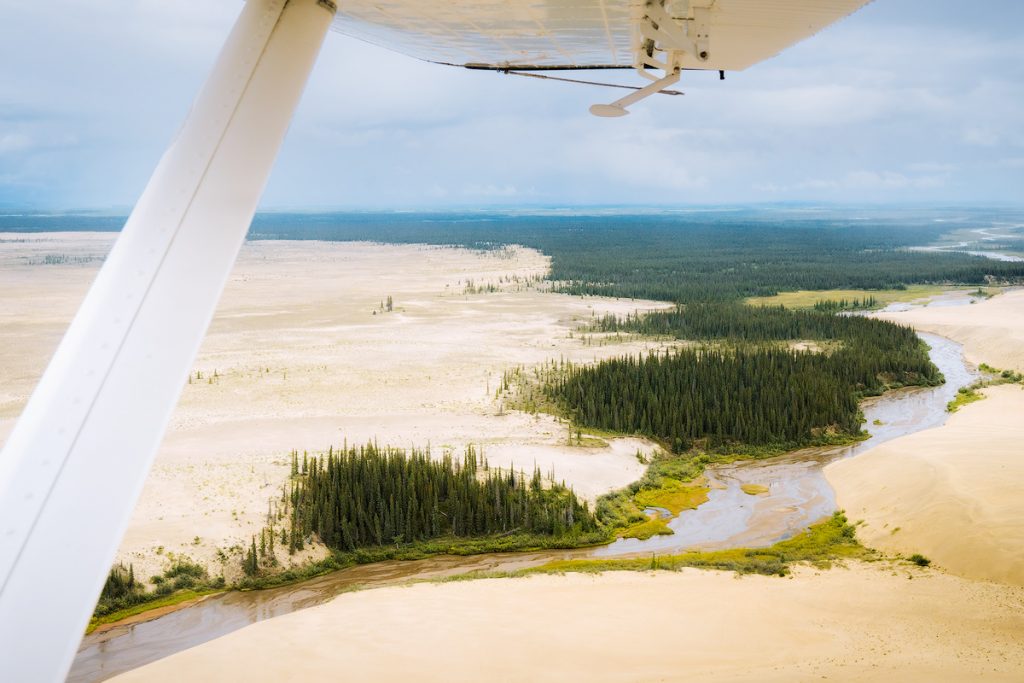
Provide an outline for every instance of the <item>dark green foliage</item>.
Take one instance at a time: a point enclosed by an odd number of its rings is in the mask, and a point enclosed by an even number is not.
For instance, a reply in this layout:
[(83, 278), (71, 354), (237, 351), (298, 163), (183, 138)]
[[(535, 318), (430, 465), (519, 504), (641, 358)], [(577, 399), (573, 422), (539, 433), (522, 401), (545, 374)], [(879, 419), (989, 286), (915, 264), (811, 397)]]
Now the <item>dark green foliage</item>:
[(254, 576), (258, 574), (260, 570), (259, 563), (254, 535), (252, 538), (251, 545), (243, 559), (242, 564), (242, 569), (246, 576)]
[(869, 221), (848, 220), (842, 213), (814, 214), (755, 209), (724, 212), (704, 211), (675, 215), (545, 216), (476, 212), (469, 214), (260, 214), (255, 220), (249, 237), (272, 239), (372, 240), (377, 242), (447, 244), (481, 249), (516, 243), (538, 249), (552, 257), (551, 278), (560, 292), (679, 301), (725, 301), (795, 290), (901, 288), (910, 283), (947, 283), (987, 284), (989, 278), (1002, 281), (1024, 278), (1024, 263), (1000, 262), (967, 254), (909, 251), (905, 247), (929, 244), (952, 227), (950, 223), (935, 223), (931, 216), (879, 215)]
[(873, 309), (879, 307), (879, 301), (873, 296), (868, 296), (863, 299), (855, 298), (851, 300), (843, 298), (837, 300), (829, 299), (816, 301), (813, 307), (815, 311), (830, 313), (835, 313), (841, 311), (859, 311)]
[(131, 565), (126, 570), (123, 564), (115, 565), (108, 576), (93, 616), (100, 617), (174, 593), (181, 590), (192, 589), (199, 591), (222, 587), (224, 583), (223, 578), (211, 582), (206, 569), (186, 558), (178, 557), (162, 575), (153, 576), (150, 580), (156, 587), (152, 592), (147, 591), (144, 584), (136, 580)]
[(922, 567), (926, 567), (930, 565), (931, 561), (927, 558), (920, 554), (914, 554), (908, 559), (913, 563), (917, 565)]
[(200, 565), (192, 562), (186, 558), (182, 558), (175, 561), (169, 569), (164, 572), (164, 576), (165, 580), (171, 580), (174, 591), (175, 590), (186, 588), (193, 588), (204, 582), (208, 577), (206, 569)]
[[(943, 379), (929, 360), (926, 351), (910, 328), (863, 317), (830, 315), (814, 311), (793, 311), (778, 307), (750, 307), (737, 304), (691, 304), (684, 307), (621, 320), (611, 317), (598, 321), (597, 328), (606, 331), (622, 330), (700, 340), (725, 340), (735, 343), (724, 348), (683, 349), (641, 358), (610, 359), (591, 367), (571, 368), (546, 388), (548, 395), (579, 423), (613, 431), (642, 433), (662, 440), (677, 452), (689, 449), (696, 440), (706, 439), (711, 446), (740, 442), (758, 445), (815, 443), (839, 434), (859, 435), (858, 399), (894, 386), (939, 384)], [(794, 351), (764, 343), (797, 339), (839, 342), (832, 352)]]
[(392, 544), (396, 546), (444, 536), (473, 537), (519, 533), (555, 536), (590, 533), (599, 529), (595, 517), (571, 490), (556, 484), (545, 486), (537, 469), (532, 476), (488, 467), (471, 447), (460, 464), (448, 456), (434, 461), (428, 451), (414, 449), (410, 452), (370, 444), (334, 450), (327, 456), (310, 458), (307, 476), (296, 478), (291, 492), (292, 530), (296, 542), (313, 532), (329, 547), (345, 551)]
[(100, 601), (113, 601), (123, 599), (142, 590), (142, 586), (135, 580), (133, 566), (125, 567), (122, 562), (111, 568), (101, 593)]
[(854, 435), (859, 429), (856, 398), (833, 374), (821, 372), (824, 359), (814, 354), (777, 349), (747, 350), (680, 350), (638, 359), (630, 357), (608, 360), (598, 365), (571, 370), (565, 380), (549, 388), (554, 397), (567, 407), (575, 420), (587, 425), (620, 432), (648, 434), (668, 442), (676, 451), (689, 449), (695, 440), (707, 438), (712, 445), (737, 441), (754, 444), (807, 442), (825, 428)]
[[(767, 206), (637, 215), (532, 215), (482, 211), (443, 213), (261, 213), (254, 218), (250, 239), (314, 239), (334, 241), (368, 240), (389, 243), (426, 243), (488, 249), (516, 243), (535, 248), (552, 257), (552, 278), (563, 292), (647, 298), (679, 302), (729, 300), (795, 290), (899, 288), (912, 283), (989, 284), (989, 280), (1012, 281), (1024, 277), (1024, 262), (1000, 262), (960, 252), (909, 251), (907, 247), (928, 245), (952, 230), (995, 222), (1020, 222), (1020, 210), (993, 207), (944, 209), (833, 209)], [(0, 217), (0, 231), (31, 232), (54, 230), (118, 230), (125, 218), (114, 216), (19, 214)]]

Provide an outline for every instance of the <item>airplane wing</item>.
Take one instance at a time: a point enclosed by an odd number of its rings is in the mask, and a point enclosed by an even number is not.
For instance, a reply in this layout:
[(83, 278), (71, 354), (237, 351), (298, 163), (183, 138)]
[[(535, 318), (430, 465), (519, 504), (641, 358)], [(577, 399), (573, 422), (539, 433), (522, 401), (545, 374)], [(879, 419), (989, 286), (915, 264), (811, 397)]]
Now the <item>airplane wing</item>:
[(352, 0), (342, 3), (333, 26), (338, 32), (428, 61), (471, 68), (510, 71), (634, 68), (653, 83), (611, 104), (592, 106), (590, 112), (599, 116), (621, 116), (628, 113), (625, 107), (678, 82), (680, 70), (694, 69), (725, 71), (740, 71), (773, 56), (867, 4), (871, 0), (474, 0), (470, 2), (451, 2), (447, 0)]
[(295, 106), (329, 28), (427, 60), (470, 67), (508, 70), (539, 68), (634, 68), (652, 83), (615, 102), (590, 108), (598, 116), (622, 116), (628, 105), (678, 80), (683, 69), (738, 70), (759, 62), (866, 4), (865, 0), (345, 0), (339, 9), (332, 0), (248, 0), (186, 121), (157, 168), (0, 455), (0, 659), (4, 681), (63, 681), (171, 414), (252, 217)]
[(683, 68), (740, 71), (771, 57), (866, 5), (871, 0), (675, 0), (647, 2), (635, 0), (475, 0), (469, 3), (446, 0), (349, 0), (340, 4), (333, 28), (338, 32), (424, 60), (470, 67), (501, 69), (639, 67), (647, 57), (647, 39), (641, 32), (645, 16), (660, 11), (684, 30), (702, 20), (707, 34), (708, 59), (689, 54), (681, 56)]

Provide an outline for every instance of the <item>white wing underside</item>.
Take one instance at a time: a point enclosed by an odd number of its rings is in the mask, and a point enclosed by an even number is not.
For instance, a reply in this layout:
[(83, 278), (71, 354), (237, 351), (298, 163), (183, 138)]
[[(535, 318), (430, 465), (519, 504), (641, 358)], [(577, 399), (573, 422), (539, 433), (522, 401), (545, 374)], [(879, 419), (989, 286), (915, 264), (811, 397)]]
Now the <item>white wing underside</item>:
[[(472, 0), (460, 3), (449, 0), (348, 0), (340, 2), (333, 28), (340, 33), (428, 61), (465, 66), (485, 66), (498, 68), (531, 66), (550, 67), (638, 66), (642, 39), (637, 28), (648, 4), (645, 0)], [(741, 70), (773, 56), (867, 4), (870, 0), (669, 0), (663, 4), (669, 14), (684, 24), (698, 7), (710, 10), (710, 56), (703, 63), (690, 56), (682, 68)]]

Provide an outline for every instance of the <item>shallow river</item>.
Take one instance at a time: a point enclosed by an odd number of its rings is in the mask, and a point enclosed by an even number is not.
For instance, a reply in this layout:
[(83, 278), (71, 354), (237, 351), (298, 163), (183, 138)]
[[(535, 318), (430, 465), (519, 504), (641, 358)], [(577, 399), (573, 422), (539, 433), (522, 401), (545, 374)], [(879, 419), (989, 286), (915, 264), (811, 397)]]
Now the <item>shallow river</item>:
[[(978, 373), (964, 362), (961, 346), (947, 339), (922, 332), (921, 336), (931, 347), (930, 356), (948, 382), (936, 388), (899, 390), (865, 402), (863, 408), (871, 438), (853, 446), (799, 451), (775, 458), (710, 467), (706, 473), (712, 486), (708, 501), (695, 510), (685, 511), (669, 523), (675, 535), (654, 537), (646, 541), (627, 539), (594, 549), (494, 554), (465, 557), (446, 556), (414, 561), (394, 561), (356, 567), (290, 586), (259, 591), (225, 593), (152, 620), (113, 628), (84, 638), (68, 679), (75, 682), (99, 681), (268, 618), (320, 604), (351, 588), (393, 584), (415, 579), (430, 579), (476, 571), (507, 571), (542, 564), (554, 559), (593, 556), (603, 557), (672, 552), (688, 548), (762, 547), (796, 534), (836, 510), (834, 495), (822, 472), (823, 465), (840, 458), (849, 457), (890, 439), (942, 424), (948, 416), (944, 408), (960, 388), (977, 379)], [(741, 491), (744, 484), (768, 486), (768, 494), (752, 496)]]
[[(668, 523), (675, 533), (646, 540), (623, 539), (594, 550), (593, 555), (605, 557), (632, 553), (675, 552), (690, 548), (712, 549), (767, 546), (796, 534), (836, 510), (834, 494), (822, 471), (826, 464), (864, 451), (891, 439), (942, 424), (947, 416), (945, 407), (959, 389), (978, 378), (978, 371), (967, 366), (963, 358), (961, 345), (939, 336), (921, 333), (921, 337), (929, 344), (931, 360), (945, 376), (947, 384), (932, 388), (899, 390), (864, 402), (862, 406), (871, 438), (852, 446), (808, 449), (760, 461), (745, 461), (710, 467), (705, 471), (711, 487), (707, 502), (693, 510), (685, 511)], [(767, 495), (749, 495), (741, 489), (747, 483), (768, 487)]]

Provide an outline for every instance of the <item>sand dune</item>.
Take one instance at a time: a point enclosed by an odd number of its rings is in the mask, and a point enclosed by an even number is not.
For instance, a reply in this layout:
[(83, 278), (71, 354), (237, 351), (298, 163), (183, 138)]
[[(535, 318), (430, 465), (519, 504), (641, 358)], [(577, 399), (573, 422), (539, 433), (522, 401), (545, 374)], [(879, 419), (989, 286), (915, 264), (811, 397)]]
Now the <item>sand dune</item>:
[[(231, 580), (241, 573), (241, 548), (263, 527), (269, 499), (278, 497), (287, 476), (290, 449), (317, 451), (333, 444), (373, 440), (402, 447), (430, 445), (436, 454), (448, 449), (458, 454), (467, 443), (480, 445), (493, 465), (551, 469), (589, 500), (640, 477), (643, 467), (634, 454), (654, 447), (641, 439), (612, 439), (607, 447), (585, 448), (567, 445), (567, 428), (550, 416), (501, 412), (493, 397), (504, 369), (563, 358), (578, 361), (650, 348), (646, 341), (602, 345), (585, 343), (575, 328), (595, 315), (625, 313), (667, 304), (553, 294), (535, 290), (531, 280), (547, 272), (550, 260), (535, 250), (518, 248), (484, 251), (414, 245), (259, 241), (244, 245), (117, 556), (144, 578), (164, 570), (170, 553), (190, 556)], [(113, 240), (112, 233), (5, 234), (0, 240), (0, 445), (10, 429)], [(293, 557), (281, 555), (281, 562), (303, 562), (316, 550)], [(381, 310), (390, 295), (394, 311)]]
[[(837, 501), (852, 519), (866, 521), (859, 534), (865, 544), (888, 551), (922, 554), (951, 571), (964, 576), (1024, 585), (1024, 418), (1024, 386), (1006, 385), (985, 390), (986, 400), (962, 407), (944, 426), (891, 441), (853, 459), (832, 464), (824, 470), (837, 493)], [(966, 357), (976, 363), (985, 362), (997, 367), (1024, 370), (1024, 291), (1013, 291), (996, 298), (967, 306), (922, 308), (880, 316), (949, 337), (964, 344)]]
[(1006, 385), (985, 390), (986, 399), (963, 407), (942, 427), (913, 434), (884, 444), (860, 456), (828, 465), (824, 472), (836, 490), (838, 503), (852, 520), (865, 520), (857, 535), (869, 547), (906, 554), (921, 553), (939, 565), (962, 576), (1024, 585), (1024, 426), (1024, 386)]
[(921, 331), (932, 332), (955, 340), (963, 344), (967, 359), (976, 364), (984, 362), (1001, 369), (1013, 368), (1020, 371), (1024, 370), (1024, 290), (1014, 290), (991, 299), (964, 306), (928, 306), (907, 311), (879, 314), (878, 317), (909, 325)]
[(931, 571), (856, 564), (849, 569), (798, 570), (793, 578), (742, 577), (720, 572), (689, 570), (680, 573), (547, 576), (388, 588), (345, 595), (327, 604), (263, 622), (115, 678), (118, 682), (204, 680), (285, 681), (357, 680), (362, 681), (731, 681), (788, 682), (826, 679), (848, 681), (1018, 681), (1024, 678), (1024, 589), (973, 582)]

